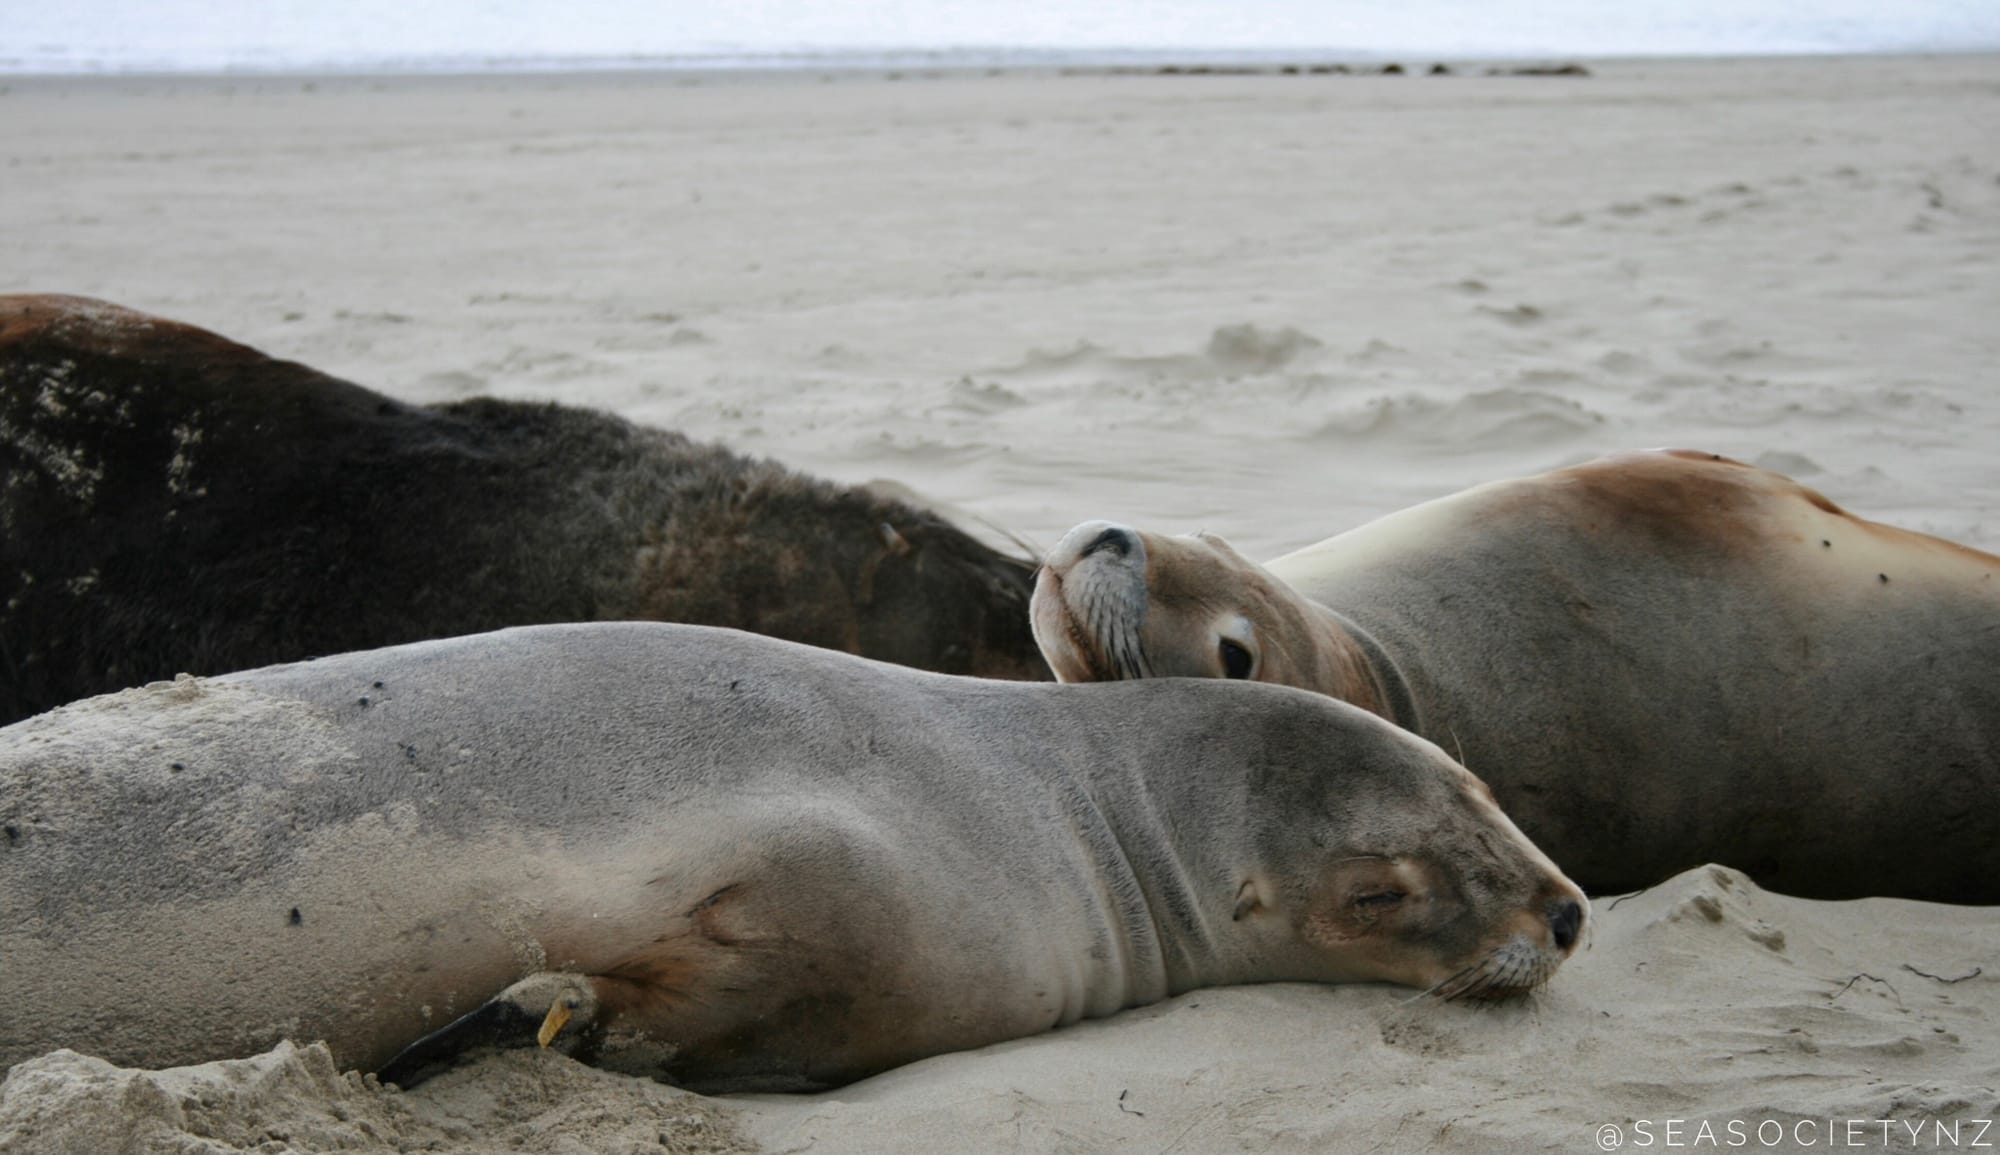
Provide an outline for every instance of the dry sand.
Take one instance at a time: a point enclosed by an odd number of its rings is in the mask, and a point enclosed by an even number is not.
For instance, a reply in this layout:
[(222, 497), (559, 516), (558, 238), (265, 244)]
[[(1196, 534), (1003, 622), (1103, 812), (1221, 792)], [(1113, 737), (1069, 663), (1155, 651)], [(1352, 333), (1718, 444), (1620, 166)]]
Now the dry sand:
[(1252, 556), (1271, 556), (1419, 499), (1616, 448), (1687, 443), (1791, 468), (1858, 510), (2000, 548), (1999, 392), (1991, 388), (2000, 295), (2000, 57), (1600, 64), (1591, 79), (1371, 77), (957, 77), (935, 80), (619, 77), (13, 83), (0, 102), (6, 190), (0, 288), (83, 292), (184, 319), (410, 399), (489, 393), (591, 403), (850, 481), (892, 477), (1043, 544), (1091, 515), (1230, 534)]
[[(600, 406), (852, 482), (885, 477), (1042, 546), (1088, 516), (1224, 533), (1255, 557), (1275, 554), (1470, 483), (1641, 445), (1695, 445), (1781, 468), (1866, 515), (2000, 549), (2000, 154), (2000, 58), (1606, 63), (1589, 79), (1073, 76), (645, 76), (0, 82), (0, 291), (79, 291), (184, 319), (409, 399), (490, 393)], [(700, 1102), (540, 1056), (510, 1056), (404, 1096), (335, 1075), (310, 1049), (186, 1071), (126, 1076), (65, 1056), (17, 1068), (0, 1099), (0, 1150), (96, 1149), (109, 1139), (147, 1150), (634, 1150), (715, 1148), (743, 1139), (783, 1150), (1588, 1150), (1611, 1123), (1632, 1149), (1753, 1150), (1779, 1126), (1785, 1149), (1958, 1149), (1999, 1142), (2000, 1024), (2000, 912), (1885, 901), (1815, 904), (1761, 893), (1731, 875), (1698, 871), (1616, 906), (1601, 901), (1592, 943), (1533, 1004), (1485, 1011), (1417, 1004), (1392, 989), (1276, 987), (1210, 991), (1048, 1036), (927, 1061), (825, 1096)]]

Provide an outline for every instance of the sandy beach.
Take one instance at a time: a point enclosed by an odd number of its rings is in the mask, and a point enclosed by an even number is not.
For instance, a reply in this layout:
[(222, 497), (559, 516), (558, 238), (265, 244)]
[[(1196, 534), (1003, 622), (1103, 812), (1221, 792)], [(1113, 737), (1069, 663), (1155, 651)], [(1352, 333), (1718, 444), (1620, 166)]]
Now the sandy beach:
[(10, 195), (0, 275), (9, 291), (73, 291), (186, 320), (401, 397), (533, 396), (607, 408), (846, 481), (891, 478), (1043, 546), (1074, 522), (1099, 515), (1173, 531), (1207, 527), (1263, 558), (1464, 485), (1636, 446), (1693, 445), (1781, 467), (1867, 515), (1991, 548), (2000, 544), (1993, 363), (2000, 60), (1945, 57), (1601, 64), (1589, 79), (1438, 77), (620, 75), (429, 79), (12, 81), (0, 107)]
[[(1087, 517), (1220, 534), (1265, 559), (1431, 497), (1632, 447), (1709, 449), (1792, 474), (1860, 515), (1999, 551), (2000, 56), (1590, 62), (1590, 77), (1389, 76), (934, 73), (587, 74), (456, 77), (0, 78), (0, 291), (81, 293), (190, 322), (410, 401), (493, 395), (599, 407), (848, 482), (889, 481), (955, 514), (993, 541), (1042, 548)], [(2000, 929), (1996, 911), (1885, 900), (1825, 904), (1766, 893), (1723, 868), (1693, 871), (1626, 901), (1601, 896), (1589, 944), (1534, 1001), (1489, 1010), (1411, 1002), (1408, 990), (1282, 986), (1209, 991), (1033, 1039), (925, 1061), (832, 1093), (697, 1100), (539, 1055), (501, 1057), (408, 1094), (380, 1090), (301, 1049), (210, 1067), (134, 1075), (60, 1056), (18, 1068), (0, 1100), (0, 1150), (375, 1151), (1400, 1150), (1951, 1150), (1999, 1141)]]

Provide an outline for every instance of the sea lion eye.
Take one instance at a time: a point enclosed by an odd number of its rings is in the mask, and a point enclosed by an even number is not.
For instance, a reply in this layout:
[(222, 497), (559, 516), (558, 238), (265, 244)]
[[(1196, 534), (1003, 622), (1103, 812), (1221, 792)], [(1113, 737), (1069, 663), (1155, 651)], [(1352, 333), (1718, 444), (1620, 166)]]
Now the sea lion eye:
[(1225, 677), (1240, 680), (1249, 678), (1254, 662), (1251, 654), (1244, 646), (1230, 639), (1225, 638), (1220, 641), (1220, 655)]
[(1356, 897), (1353, 902), (1357, 907), (1379, 909), (1389, 908), (1401, 903), (1406, 896), (1404, 892), (1393, 890), (1365, 893)]

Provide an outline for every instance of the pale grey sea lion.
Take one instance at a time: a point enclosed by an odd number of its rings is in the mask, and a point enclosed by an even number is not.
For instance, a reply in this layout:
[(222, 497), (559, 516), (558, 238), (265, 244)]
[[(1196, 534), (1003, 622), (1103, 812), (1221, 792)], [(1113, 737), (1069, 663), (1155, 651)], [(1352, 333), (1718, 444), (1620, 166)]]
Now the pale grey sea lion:
[(1569, 955), (1586, 916), (1581, 893), (1496, 809), (1483, 785), (1434, 747), (1347, 705), (1291, 689), (1200, 683), (1070, 687), (937, 676), (732, 631), (631, 623), (526, 628), (152, 686), (73, 704), (0, 731), (0, 1065), (63, 1046), (129, 1065), (159, 1066), (259, 1052), (284, 1037), (327, 1040), (340, 1063), (375, 1070), (439, 1027), (389, 1072), (413, 1080), (474, 1044), (552, 1042), (616, 1067), (707, 1088), (830, 1086), (931, 1054), (1017, 1037), (1208, 985), (1273, 980), (1387, 980), (1482, 997), (1532, 990)]
[(1809, 897), (1901, 896), (1953, 902), (2000, 903), (2000, 843), (1991, 826), (2000, 806), (2000, 557), (1862, 519), (1784, 476), (1705, 453), (1666, 450), (1615, 456), (1529, 478), (1497, 482), (1400, 512), (1259, 566), (1214, 536), (1166, 537), (1098, 521), (1077, 527), (1049, 553), (1032, 609), (1043, 653), (1063, 681), (1178, 675), (1251, 678), (1316, 690), (1356, 703), (1436, 742), (1480, 776), (1533, 840), (1593, 893), (1634, 889), (1709, 860), (1741, 867), (1768, 887)]

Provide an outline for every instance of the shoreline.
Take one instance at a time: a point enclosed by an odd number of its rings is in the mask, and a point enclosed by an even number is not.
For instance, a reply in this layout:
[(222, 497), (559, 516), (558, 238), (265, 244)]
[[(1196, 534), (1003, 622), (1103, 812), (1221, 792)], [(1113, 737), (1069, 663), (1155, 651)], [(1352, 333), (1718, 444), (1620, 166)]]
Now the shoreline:
[(861, 53), (743, 58), (738, 64), (705, 57), (465, 63), (441, 62), (261, 67), (10, 70), (0, 66), (0, 85), (38, 85), (184, 82), (218, 84), (347, 83), (503, 80), (666, 79), (777, 81), (789, 78), (871, 80), (935, 80), (1062, 77), (1237, 76), (1283, 79), (1379, 75), (1384, 65), (1400, 64), (1409, 76), (1422, 78), (1434, 63), (1452, 67), (1455, 75), (1542, 78), (1530, 68), (1576, 66), (1589, 70), (1655, 66), (1687, 66), (1981, 58), (2000, 57), (2000, 45), (1986, 46), (1826, 51), (1779, 51), (1716, 54), (1566, 53), (1470, 54), (1353, 50), (1049, 53), (1044, 61), (1004, 55), (947, 63), (928, 53), (906, 55)]
[(555, 60), (432, 60), (297, 64), (282, 66), (197, 66), (193, 68), (0, 68), (0, 82), (117, 82), (121, 80), (201, 80), (207, 82), (382, 80), (471, 80), (475, 78), (587, 78), (591, 76), (699, 76), (703, 78), (773, 78), (826, 75), (853, 78), (959, 78), (971, 76), (1312, 76), (1312, 68), (1349, 68), (1357, 71), (1396, 63), (1410, 69), (1445, 63), (1454, 68), (1499, 68), (1511, 74), (1525, 66), (1576, 64), (1587, 68), (1623, 66), (1835, 62), (1842, 60), (1960, 60), (2000, 55), (2000, 45), (1853, 50), (1771, 50), (1767, 52), (1498, 52), (1490, 54), (1380, 50), (1197, 50), (1107, 50), (1103, 52), (971, 52), (953, 61), (947, 52), (837, 52), (751, 56), (647, 56), (643, 58), (559, 58)]

